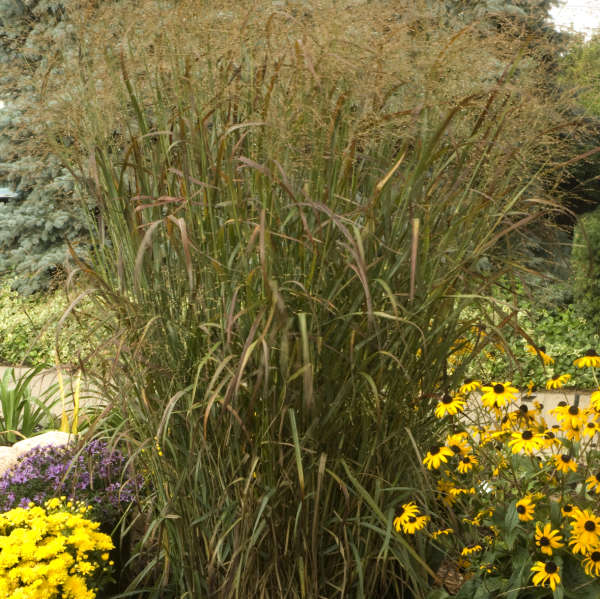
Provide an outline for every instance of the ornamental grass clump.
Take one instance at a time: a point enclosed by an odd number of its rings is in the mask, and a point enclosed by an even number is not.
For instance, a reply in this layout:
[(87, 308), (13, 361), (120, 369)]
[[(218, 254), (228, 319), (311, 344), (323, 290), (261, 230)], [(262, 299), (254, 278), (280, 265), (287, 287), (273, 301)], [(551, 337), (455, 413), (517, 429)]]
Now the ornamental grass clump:
[[(113, 340), (103, 391), (122, 419), (116, 434), (128, 442), (136, 466), (148, 476), (142, 507), (149, 523), (138, 557), (145, 567), (128, 591), (146, 588), (150, 597), (208, 597), (230, 599), (253, 597), (425, 597), (435, 577), (426, 548), (393, 533), (397, 497), (423, 504), (427, 491), (405, 487), (420, 477), (411, 442), (426, 443), (442, 425), (434, 415), (440, 380), (457, 387), (469, 360), (481, 347), (457, 343), (478, 321), (473, 314), (486, 299), (495, 279), (519, 264), (519, 252), (535, 221), (546, 218), (554, 204), (543, 196), (543, 180), (559, 171), (546, 168), (562, 125), (552, 110), (537, 111), (539, 95), (515, 77), (529, 70), (499, 42), (483, 54), (479, 32), (472, 28), (423, 31), (419, 18), (431, 19), (429, 3), (402, 11), (393, 3), (320, 3), (318, 10), (263, 3), (216, 2), (202, 8), (187, 0), (173, 4), (118, 2), (109, 10), (138, 20), (120, 34), (105, 25), (93, 32), (109, 11), (82, 15), (81, 54), (71, 86), (61, 86), (69, 103), (54, 95), (46, 117), (59, 127), (51, 136), (71, 164), (84, 202), (94, 204), (91, 247), (87, 257), (72, 251), (73, 263), (87, 279), (107, 339)], [(423, 511), (399, 526), (420, 535), (430, 520)], [(465, 52), (487, 66), (473, 84), (473, 61), (465, 68)], [(459, 411), (462, 402), (453, 399), (441, 412)], [(529, 157), (535, 157), (531, 178), (522, 174)], [(431, 465), (452, 457), (442, 450)]]
[[(461, 568), (463, 584), (456, 597), (470, 599), (475, 596), (492, 599), (501, 591), (511, 597), (556, 597), (584, 598), (600, 596), (600, 408), (593, 393), (589, 408), (567, 403), (567, 398), (549, 411), (557, 423), (549, 426), (542, 413), (543, 407), (528, 390), (520, 392), (507, 381), (475, 385), (470, 380), (457, 390), (466, 394), (456, 414), (440, 410), (436, 414), (447, 426), (448, 434), (429, 449), (422, 461), (436, 496), (437, 507), (428, 506), (431, 525), (417, 531), (441, 550), (438, 559), (453, 560), (455, 569)], [(595, 350), (589, 350), (573, 361), (572, 368), (587, 368), (596, 382), (600, 359)], [(545, 386), (555, 390), (567, 382), (570, 372), (551, 377)], [(449, 522), (453, 534), (439, 535), (434, 527), (441, 522)], [(416, 533), (396, 526), (399, 533)], [(439, 405), (444, 406), (444, 395)]]
[(27, 508), (15, 508), (0, 515), (0, 595), (6, 599), (94, 599), (99, 591), (111, 578), (112, 563), (109, 553), (114, 547), (111, 537), (98, 531), (100, 524), (89, 519), (90, 507), (82, 503), (67, 503), (64, 498), (54, 498), (40, 506), (30, 503)]
[(0, 510), (6, 511), (16, 507), (25, 507), (31, 502), (41, 504), (52, 498), (65, 496), (72, 501), (83, 501), (88, 505), (94, 518), (110, 526), (114, 525), (131, 503), (140, 487), (141, 481), (140, 477), (129, 477), (126, 468), (126, 459), (120, 451), (109, 448), (105, 442), (94, 440), (79, 449), (73, 446), (61, 447), (51, 446), (36, 448), (19, 458), (18, 462), (0, 477)]

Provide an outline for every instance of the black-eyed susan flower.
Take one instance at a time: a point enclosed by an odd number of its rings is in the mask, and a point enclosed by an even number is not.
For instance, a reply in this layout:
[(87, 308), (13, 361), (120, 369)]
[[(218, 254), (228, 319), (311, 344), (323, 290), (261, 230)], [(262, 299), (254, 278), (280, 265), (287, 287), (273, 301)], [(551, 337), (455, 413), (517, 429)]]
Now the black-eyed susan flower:
[(483, 404), (489, 408), (499, 408), (516, 400), (516, 394), (518, 394), (518, 389), (512, 387), (510, 382), (501, 383), (497, 382), (493, 382), (488, 386), (483, 386), (482, 389), (483, 394), (481, 399)]
[(470, 446), (466, 441), (468, 437), (467, 433), (462, 432), (448, 435), (446, 439), (445, 444), (455, 455), (466, 455), (472, 452), (472, 448)]
[(459, 395), (466, 395), (478, 389), (482, 386), (480, 381), (467, 378), (460, 387), (459, 390)]
[(591, 475), (586, 479), (587, 487), (588, 492), (593, 490), (596, 494), (600, 494), (600, 470), (595, 475)]
[(479, 462), (474, 455), (463, 455), (460, 459), (457, 467), (458, 471), (462, 474), (466, 474), (472, 470), (474, 465), (475, 465)]
[(432, 538), (435, 539), (441, 536), (450, 535), (454, 533), (454, 530), (451, 528), (447, 528), (445, 529), (439, 529), (432, 532), (431, 535)]
[(465, 405), (465, 400), (459, 395), (453, 396), (447, 393), (446, 393), (438, 403), (434, 413), (437, 418), (443, 418), (446, 414), (451, 415), (456, 415), (458, 412), (463, 410)]
[(415, 532), (423, 529), (426, 525), (429, 520), (429, 516), (425, 516), (410, 516), (405, 523), (402, 524), (402, 529), (405, 534), (415, 534)]
[(562, 400), (560, 401), (559, 401), (556, 407), (549, 410), (549, 413), (556, 416), (561, 413), (561, 416), (563, 412), (568, 409), (569, 405), (566, 401)]
[(556, 373), (553, 377), (546, 382), (546, 389), (550, 390), (553, 389), (557, 389), (561, 388), (568, 382), (572, 375), (568, 374), (556, 375)]
[(458, 571), (461, 575), (466, 577), (468, 571), (471, 567), (471, 562), (463, 558), (459, 558), (457, 561), (457, 569)]
[(563, 517), (570, 517), (572, 518), (576, 512), (578, 508), (576, 508), (573, 504), (567, 503), (561, 507), (561, 513)]
[(419, 515), (419, 509), (415, 502), (411, 501), (411, 502), (403, 504), (398, 510), (398, 514), (394, 520), (393, 524), (397, 532), (400, 532), (402, 525), (406, 523), (410, 517), (417, 516)]
[(591, 394), (590, 400), (590, 404), (593, 409), (597, 412), (600, 412), (600, 389), (598, 389)]
[(442, 463), (447, 463), (447, 458), (452, 456), (453, 452), (448, 448), (444, 446), (433, 446), (428, 452), (422, 463), (430, 470), (433, 469), (438, 469)]
[(552, 561), (542, 562), (537, 560), (532, 567), (531, 570), (534, 574), (532, 581), (535, 586), (546, 586), (547, 583), (553, 591), (556, 589), (556, 585), (560, 583), (560, 570), (558, 565)]
[(597, 422), (593, 421), (591, 421), (586, 423), (582, 430), (583, 430), (583, 435), (590, 438), (596, 435), (596, 434), (600, 429), (600, 427)]
[(567, 428), (574, 428), (579, 429), (583, 427), (587, 419), (586, 412), (575, 405), (560, 406), (555, 409), (555, 415), (559, 423)]
[(554, 446), (559, 447), (562, 445), (561, 441), (556, 437), (555, 433), (551, 430), (546, 430), (542, 435), (543, 440), (545, 448), (549, 448)]
[(470, 545), (465, 547), (461, 550), (461, 554), (462, 556), (466, 556), (470, 555), (474, 553), (478, 553), (482, 551), (482, 546), (477, 544), (475, 545)]
[(512, 438), (508, 444), (514, 454), (522, 451), (529, 455), (535, 451), (541, 449), (544, 443), (542, 435), (534, 434), (531, 430), (527, 429), (528, 430), (514, 432), (511, 436)]
[(577, 464), (574, 460), (571, 455), (567, 453), (562, 454), (553, 456), (554, 463), (557, 470), (565, 474), (570, 471), (577, 472)]
[(557, 530), (553, 530), (551, 524), (547, 523), (542, 530), (540, 524), (536, 524), (535, 541), (536, 545), (540, 548), (541, 552), (551, 556), (553, 550), (564, 546), (560, 532)]
[(568, 544), (572, 547), (572, 553), (578, 553), (587, 554), (592, 551), (600, 548), (600, 518), (588, 509), (577, 510), (572, 517), (571, 528), (571, 536)]
[(595, 349), (588, 349), (582, 357), (578, 358), (574, 361), (574, 365), (579, 368), (588, 367), (600, 367), (600, 357), (597, 353)]
[(518, 516), (519, 520), (524, 522), (528, 521), (533, 520), (533, 516), (535, 509), (535, 505), (532, 501), (530, 497), (527, 496), (520, 500), (516, 504), (516, 509)]
[(450, 481), (442, 480), (441, 479), (437, 481), (437, 491), (442, 502), (442, 503), (448, 507), (450, 507), (454, 504), (456, 500), (455, 496), (451, 492), (451, 490), (454, 489), (454, 485)]
[(528, 426), (533, 426), (536, 422), (539, 414), (539, 410), (535, 406), (532, 410), (527, 404), (521, 404), (518, 409), (510, 412), (508, 416), (509, 420), (513, 423), (518, 423), (522, 425)]
[(599, 549), (594, 551), (590, 552), (584, 560), (582, 564), (584, 568), (585, 572), (588, 576), (600, 577), (600, 553)]
[(569, 422), (563, 422), (560, 427), (564, 434), (564, 436), (567, 440), (578, 441), (581, 439), (581, 434), (582, 428), (578, 426), (571, 426)]
[(546, 353), (546, 349), (544, 345), (536, 349), (533, 345), (528, 344), (525, 349), (531, 354), (535, 356), (536, 354), (542, 358), (544, 365), (548, 365), (554, 363), (554, 359)]

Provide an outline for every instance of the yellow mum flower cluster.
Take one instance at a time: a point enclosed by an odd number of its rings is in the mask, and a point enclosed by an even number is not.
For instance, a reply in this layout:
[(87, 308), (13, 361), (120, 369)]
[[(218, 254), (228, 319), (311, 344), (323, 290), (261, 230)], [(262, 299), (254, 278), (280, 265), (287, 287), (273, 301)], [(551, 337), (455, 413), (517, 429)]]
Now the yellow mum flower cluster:
[(84, 517), (89, 508), (82, 504), (70, 502), (69, 508), (62, 498), (48, 500), (42, 507), (31, 504), (29, 508), (16, 508), (0, 515), (0, 597), (9, 599), (95, 599), (96, 587), (101, 579), (107, 576), (109, 553), (114, 547), (110, 536), (98, 531), (99, 524)]

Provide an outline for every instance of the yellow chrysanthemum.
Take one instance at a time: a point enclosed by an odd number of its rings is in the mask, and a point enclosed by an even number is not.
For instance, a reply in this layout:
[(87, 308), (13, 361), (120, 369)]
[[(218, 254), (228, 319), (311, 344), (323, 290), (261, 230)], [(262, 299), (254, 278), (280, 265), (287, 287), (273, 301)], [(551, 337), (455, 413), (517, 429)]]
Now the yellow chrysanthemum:
[(534, 574), (532, 581), (535, 586), (546, 586), (547, 583), (553, 591), (556, 589), (556, 585), (560, 583), (559, 566), (552, 561), (544, 562), (538, 561), (532, 566), (531, 570)]

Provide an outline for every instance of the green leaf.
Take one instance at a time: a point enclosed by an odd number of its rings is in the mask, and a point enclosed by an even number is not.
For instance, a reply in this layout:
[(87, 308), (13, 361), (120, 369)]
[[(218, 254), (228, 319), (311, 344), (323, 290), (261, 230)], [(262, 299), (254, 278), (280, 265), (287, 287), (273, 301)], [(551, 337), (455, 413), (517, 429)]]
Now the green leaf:
[(509, 506), (506, 512), (504, 524), (505, 541), (509, 550), (511, 550), (517, 535), (519, 520), (516, 505), (517, 500), (514, 500)]

